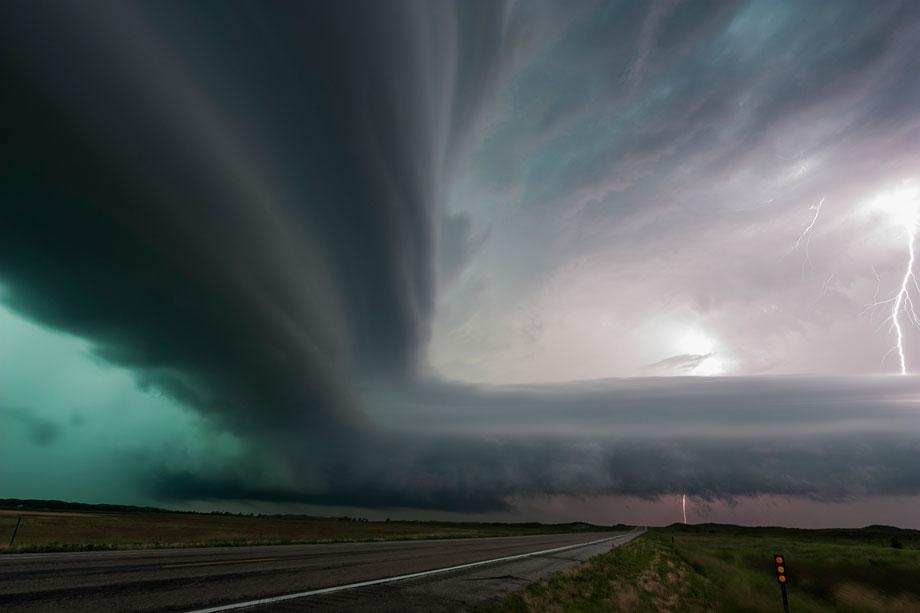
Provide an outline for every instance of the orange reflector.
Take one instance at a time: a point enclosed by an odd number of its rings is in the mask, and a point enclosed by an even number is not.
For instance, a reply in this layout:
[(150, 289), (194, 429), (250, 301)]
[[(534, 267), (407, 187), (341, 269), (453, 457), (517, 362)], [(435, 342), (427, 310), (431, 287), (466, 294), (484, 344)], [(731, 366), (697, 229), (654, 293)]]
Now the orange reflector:
[(775, 563), (778, 565), (782, 565), (784, 561), (783, 557), (781, 556), (776, 556), (775, 559)]
[(784, 567), (782, 566), (778, 566), (776, 570), (777, 572), (777, 573), (781, 574), (784, 573)]
[(779, 575), (778, 577), (778, 581), (781, 583), (785, 583), (786, 581), (786, 577), (783, 575)]

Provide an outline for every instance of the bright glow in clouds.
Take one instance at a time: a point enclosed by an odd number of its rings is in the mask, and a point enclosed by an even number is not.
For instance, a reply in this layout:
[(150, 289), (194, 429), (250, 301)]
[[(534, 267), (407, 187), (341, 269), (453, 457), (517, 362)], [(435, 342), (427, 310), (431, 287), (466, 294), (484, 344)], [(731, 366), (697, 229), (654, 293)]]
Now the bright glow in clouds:
[(712, 353), (715, 348), (715, 342), (710, 338), (698, 331), (690, 331), (681, 338), (679, 349), (681, 352), (689, 354), (704, 355)]
[(872, 306), (891, 303), (891, 311), (888, 320), (890, 324), (890, 331), (894, 333), (896, 341), (890, 352), (897, 352), (899, 358), (900, 374), (905, 375), (909, 373), (905, 348), (905, 332), (902, 326), (902, 318), (906, 318), (909, 323), (920, 329), (920, 323), (911, 294), (912, 290), (920, 291), (914, 271), (915, 255), (915, 245), (920, 212), (918, 208), (920, 193), (917, 187), (908, 182), (903, 188), (883, 194), (870, 203), (869, 210), (880, 212), (894, 224), (905, 229), (907, 259), (897, 294)]
[(914, 180), (903, 182), (902, 187), (881, 194), (872, 200), (866, 207), (867, 212), (880, 214), (894, 226), (908, 228), (916, 225), (918, 221), (918, 213), (920, 213), (920, 189)]
[(716, 341), (698, 330), (691, 330), (679, 338), (677, 353), (700, 357), (699, 362), (688, 372), (693, 375), (706, 376), (720, 375), (726, 371), (724, 360), (716, 354)]

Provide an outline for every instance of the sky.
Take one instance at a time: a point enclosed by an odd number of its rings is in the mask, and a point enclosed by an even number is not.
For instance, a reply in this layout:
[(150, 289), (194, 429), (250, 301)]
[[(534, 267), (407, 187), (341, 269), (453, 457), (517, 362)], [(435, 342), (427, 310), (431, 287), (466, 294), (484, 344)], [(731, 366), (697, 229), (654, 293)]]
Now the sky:
[(14, 0), (0, 7), (0, 328), (0, 497), (44, 498), (184, 508), (421, 518), (666, 523), (682, 520), (681, 498), (687, 496), (688, 520), (801, 526), (920, 525), (920, 323), (914, 261), (920, 203), (920, 5), (914, 2), (753, 2), (346, 1), (342, 2), (96, 2), (89, 5)]

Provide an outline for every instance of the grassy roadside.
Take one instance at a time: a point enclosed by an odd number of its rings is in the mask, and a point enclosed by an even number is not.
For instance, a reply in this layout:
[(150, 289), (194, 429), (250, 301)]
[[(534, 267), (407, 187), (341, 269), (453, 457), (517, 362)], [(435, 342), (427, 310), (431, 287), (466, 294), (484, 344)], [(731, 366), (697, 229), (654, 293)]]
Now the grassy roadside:
[[(814, 530), (756, 529), (727, 526), (676, 526), (663, 529), (652, 529), (632, 543), (593, 558), (575, 568), (536, 583), (505, 600), (482, 608), (482, 612), (495, 613), (559, 611), (726, 611), (774, 612), (782, 609), (770, 555), (774, 551), (783, 551), (788, 561), (790, 606), (795, 613), (845, 611), (900, 613), (920, 610), (920, 532), (879, 527), (856, 530)], [(892, 547), (892, 538), (901, 548)]]
[[(297, 516), (249, 516), (156, 512), (28, 510), (0, 509), (0, 553), (12, 553), (209, 546), (234, 546), (264, 544), (282, 544), (491, 537), (591, 531), (609, 529), (585, 524), (566, 524), (554, 525), (532, 524), (470, 523), (389, 521), (370, 522), (351, 518), (324, 518)], [(22, 519), (12, 549), (8, 544), (18, 518)]]

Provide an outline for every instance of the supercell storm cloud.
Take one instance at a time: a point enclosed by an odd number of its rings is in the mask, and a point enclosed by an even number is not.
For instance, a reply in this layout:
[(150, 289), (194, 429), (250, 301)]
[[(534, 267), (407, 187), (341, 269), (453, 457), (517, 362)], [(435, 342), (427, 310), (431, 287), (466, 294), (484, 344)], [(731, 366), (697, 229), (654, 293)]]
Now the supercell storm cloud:
[(920, 13), (917, 3), (673, 2), (397, 2), (4, 3), (0, 10), (3, 139), (0, 145), (0, 413), (5, 427), (2, 478), (12, 497), (74, 497), (71, 473), (47, 470), (40, 457), (71, 465), (91, 497), (194, 504), (222, 502), (512, 514), (522, 501), (619, 496), (651, 500), (684, 494), (705, 502), (771, 495), (840, 502), (867, 496), (920, 496), (920, 383), (920, 333), (913, 307), (920, 294), (910, 266), (920, 205)]

